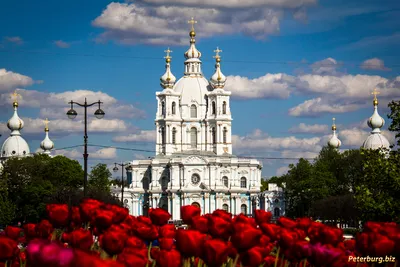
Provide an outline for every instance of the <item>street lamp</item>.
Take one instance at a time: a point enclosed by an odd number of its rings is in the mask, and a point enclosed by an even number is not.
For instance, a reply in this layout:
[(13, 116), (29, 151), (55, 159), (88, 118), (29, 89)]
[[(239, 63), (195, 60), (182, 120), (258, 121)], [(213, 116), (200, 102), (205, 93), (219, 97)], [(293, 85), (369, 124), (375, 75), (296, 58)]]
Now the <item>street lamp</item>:
[(123, 198), (124, 190), (124, 167), (127, 167), (126, 169), (128, 170), (129, 166), (130, 168), (130, 163), (126, 163), (118, 164), (120, 163), (115, 163), (114, 162), (115, 166), (113, 169), (114, 172), (117, 172), (119, 170), (117, 166), (117, 165), (121, 167), (122, 169), (121, 168), (122, 173), (121, 180), (122, 185), (121, 188), (121, 199), (122, 205), (124, 208), (124, 196)]
[(67, 111), (66, 115), (67, 115), (69, 119), (75, 119), (77, 115), (77, 113), (73, 108), (73, 104), (75, 104), (79, 106), (84, 107), (84, 155), (83, 153), (84, 161), (84, 195), (86, 198), (87, 192), (87, 181), (88, 171), (87, 173), (88, 165), (87, 140), (88, 139), (87, 132), (87, 108), (92, 106), (96, 104), (98, 104), (98, 108), (95, 112), (94, 114), (97, 119), (101, 119), (104, 117), (105, 113), (100, 107), (100, 106), (103, 102), (100, 101), (89, 104), (87, 102), (86, 97), (85, 100), (84, 104), (82, 104), (75, 102), (71, 100), (69, 103), (71, 105), (71, 109)]

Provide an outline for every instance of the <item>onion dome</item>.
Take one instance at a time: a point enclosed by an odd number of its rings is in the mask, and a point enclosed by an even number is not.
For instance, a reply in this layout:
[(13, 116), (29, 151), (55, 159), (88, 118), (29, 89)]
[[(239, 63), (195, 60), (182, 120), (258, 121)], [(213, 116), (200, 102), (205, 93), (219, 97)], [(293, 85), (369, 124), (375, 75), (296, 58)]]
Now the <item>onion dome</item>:
[(165, 73), (161, 76), (160, 81), (161, 81), (160, 84), (164, 89), (169, 88), (173, 88), (174, 84), (175, 84), (176, 78), (172, 73), (170, 67), (171, 58), (170, 53), (172, 52), (168, 47), (168, 49), (163, 52), (165, 52), (167, 53), (165, 57), (164, 57), (166, 60), (166, 69)]
[(385, 122), (383, 118), (379, 115), (377, 107), (378, 107), (378, 101), (377, 97), (378, 93), (375, 88), (372, 93), (374, 96), (373, 102), (374, 110), (373, 115), (371, 116), (367, 122), (368, 126), (372, 129), (371, 133), (364, 142), (362, 147), (365, 149), (378, 149), (382, 148), (386, 149), (390, 149), (390, 144), (386, 137), (381, 134), (381, 130), (380, 129), (384, 126)]
[(11, 130), (11, 134), (4, 142), (1, 149), (1, 157), (21, 156), (25, 156), (31, 153), (27, 143), (21, 136), (20, 130), (24, 127), (24, 123), (18, 115), (17, 108), (18, 110), (18, 104), (17, 97), (20, 95), (15, 92), (13, 95), (14, 99), (13, 105), (14, 111), (13, 115), (7, 123), (7, 127)]
[(332, 127), (333, 134), (331, 138), (328, 142), (329, 147), (337, 149), (341, 146), (341, 142), (338, 138), (336, 131), (335, 118), (333, 118), (333, 122)]
[(221, 72), (220, 65), (221, 58), (219, 54), (219, 53), (223, 51), (221, 50), (217, 47), (217, 49), (213, 51), (217, 54), (213, 57), (216, 59), (215, 70), (215, 72), (212, 77), (211, 76), (210, 82), (214, 89), (215, 88), (223, 88), (225, 85), (226, 79), (225, 75)]
[(48, 124), (49, 122), (47, 118), (46, 117), (45, 124), (45, 130), (44, 128), (45, 133), (45, 137), (43, 141), (42, 141), (40, 145), (41, 149), (43, 149), (43, 153), (48, 154), (50, 154), (51, 149), (55, 148), (54, 147), (54, 144), (50, 139), (48, 134), (49, 132)]
[(190, 18), (192, 19), (187, 22), (192, 25), (191, 31), (190, 31), (189, 35), (191, 39), (190, 40), (190, 46), (188, 50), (184, 53), (186, 59), (191, 59), (195, 58), (196, 59), (200, 59), (201, 57), (201, 52), (197, 50), (196, 46), (195, 45), (195, 38), (196, 34), (194, 28), (194, 24), (196, 24), (198, 22), (193, 19), (195, 18)]

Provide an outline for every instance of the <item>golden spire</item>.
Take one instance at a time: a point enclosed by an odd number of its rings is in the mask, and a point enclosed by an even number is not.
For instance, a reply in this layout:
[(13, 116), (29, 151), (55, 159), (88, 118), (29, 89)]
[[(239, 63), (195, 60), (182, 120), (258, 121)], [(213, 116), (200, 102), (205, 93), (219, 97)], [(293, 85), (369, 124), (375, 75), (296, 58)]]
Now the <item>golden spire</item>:
[(164, 51), (166, 54), (166, 56), (164, 58), (166, 59), (166, 63), (170, 63), (171, 62), (171, 58), (172, 58), (170, 55), (171, 52), (174, 52), (168, 48), (168, 49)]
[(49, 121), (47, 117), (44, 121), (45, 127), (45, 132), (48, 132), (49, 130), (48, 126), (49, 122)]
[(378, 89), (374, 88), (372, 93), (370, 94), (374, 95), (373, 104), (375, 106), (379, 105), (378, 104), (378, 102), (377, 95), (381, 93), (380, 92), (376, 90)]
[(18, 107), (18, 97), (21, 97), (21, 95), (17, 93), (17, 91), (16, 89), (12, 95), (13, 99), (13, 105), (14, 107)]
[(219, 53), (223, 51), (219, 49), (219, 48), (218, 46), (216, 50), (213, 51), (217, 54), (216, 55), (212, 57), (215, 58), (217, 62), (220, 62), (220, 58), (221, 58), (219, 54)]
[(197, 20), (196, 22), (192, 16), (191, 20), (188, 21), (188, 24), (191, 24), (191, 30), (189, 35), (193, 40), (196, 34), (194, 28), (194, 24), (198, 23), (197, 22)]
[(332, 127), (332, 131), (336, 131), (336, 127), (335, 120), (337, 119), (333, 118), (332, 119), (333, 122)]

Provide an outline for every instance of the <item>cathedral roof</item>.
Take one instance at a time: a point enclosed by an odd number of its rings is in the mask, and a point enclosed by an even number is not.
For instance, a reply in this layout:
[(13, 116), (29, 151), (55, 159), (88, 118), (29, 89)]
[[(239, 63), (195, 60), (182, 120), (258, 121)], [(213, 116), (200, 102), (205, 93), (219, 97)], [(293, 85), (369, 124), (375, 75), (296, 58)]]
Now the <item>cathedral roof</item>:
[(333, 134), (331, 138), (328, 142), (328, 145), (332, 148), (338, 149), (341, 145), (341, 141), (339, 139), (337, 135), (336, 130), (335, 118), (333, 118), (333, 123), (332, 128)]
[(18, 104), (17, 97), (19, 96), (16, 92), (12, 95), (15, 97), (13, 104), (14, 112), (12, 116), (7, 123), (7, 127), (11, 130), (11, 134), (4, 142), (1, 149), (1, 157), (19, 156), (23, 156), (27, 155), (31, 152), (27, 143), (21, 136), (20, 130), (24, 127), (24, 123), (22, 119), (18, 115)]
[(40, 146), (43, 151), (43, 153), (48, 154), (50, 154), (51, 149), (55, 148), (54, 147), (54, 143), (50, 140), (49, 135), (48, 120), (46, 117), (45, 124), (45, 130), (44, 128), (45, 133), (45, 137), (43, 141), (41, 142)]
[(364, 142), (362, 147), (365, 149), (380, 149), (378, 148), (390, 149), (390, 144), (389, 142), (384, 135), (381, 134), (381, 130), (380, 130), (384, 125), (385, 122), (383, 118), (379, 115), (378, 110), (378, 102), (377, 95), (378, 93), (375, 88), (373, 92), (374, 97), (373, 102), (374, 110), (373, 115), (369, 118), (368, 122), (368, 126), (372, 129), (371, 133)]

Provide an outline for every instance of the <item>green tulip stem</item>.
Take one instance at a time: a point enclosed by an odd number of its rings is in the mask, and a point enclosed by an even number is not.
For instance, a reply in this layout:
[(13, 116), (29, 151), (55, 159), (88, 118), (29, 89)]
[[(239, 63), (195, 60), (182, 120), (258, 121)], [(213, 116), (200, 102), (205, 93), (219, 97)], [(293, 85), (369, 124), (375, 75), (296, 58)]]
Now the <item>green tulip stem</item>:
[(156, 261), (154, 260), (152, 264), (152, 267), (155, 267), (156, 265)]
[(284, 255), (282, 255), (282, 261), (280, 267), (284, 267), (284, 265), (286, 262), (285, 258), (284, 260)]
[(197, 267), (203, 267), (203, 262), (200, 258), (197, 265)]
[(301, 267), (306, 267), (307, 261), (307, 259), (304, 259), (303, 264)]
[(237, 261), (238, 263), (239, 257), (241, 255), (237, 254), (234, 260), (232, 265), (230, 266), (235, 267), (237, 266)]
[(279, 255), (280, 251), (280, 247), (279, 246), (276, 254), (276, 257), (274, 267), (277, 267), (278, 263)]
[(148, 259), (151, 260), (152, 260), (151, 256), (151, 252), (152, 244), (151, 242), (148, 249)]

